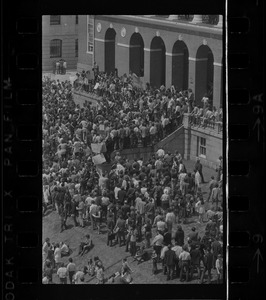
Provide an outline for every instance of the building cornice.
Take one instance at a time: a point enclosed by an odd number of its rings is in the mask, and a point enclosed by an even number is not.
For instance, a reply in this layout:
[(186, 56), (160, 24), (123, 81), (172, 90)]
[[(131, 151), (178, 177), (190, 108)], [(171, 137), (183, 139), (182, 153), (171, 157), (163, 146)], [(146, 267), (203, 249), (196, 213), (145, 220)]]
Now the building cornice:
[(159, 19), (148, 17), (137, 16), (129, 15), (96, 15), (95, 18), (96, 21), (108, 21), (114, 23), (120, 23), (140, 27), (148, 27), (157, 30), (162, 30), (176, 32), (180, 34), (185, 34), (201, 36), (207, 38), (211, 38), (219, 40), (223, 40), (223, 33), (222, 28), (217, 28), (212, 25), (200, 24), (193, 24), (189, 22), (176, 21), (172, 21)]

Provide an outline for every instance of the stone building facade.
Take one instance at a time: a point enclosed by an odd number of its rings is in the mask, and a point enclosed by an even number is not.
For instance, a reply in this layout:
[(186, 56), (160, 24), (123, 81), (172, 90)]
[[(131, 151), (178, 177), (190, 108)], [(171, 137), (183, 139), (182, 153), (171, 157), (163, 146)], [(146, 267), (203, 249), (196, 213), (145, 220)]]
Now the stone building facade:
[(76, 70), (77, 66), (78, 56), (78, 30), (79, 16), (75, 15), (44, 15), (42, 18), (42, 71), (53, 71), (55, 61), (60, 59), (64, 59), (67, 63), (67, 69)]
[[(213, 105), (219, 108), (223, 102), (222, 76), (223, 68), (223, 39), (222, 16), (218, 16), (217, 25), (204, 22), (202, 15), (194, 15), (188, 20), (180, 19), (178, 14), (162, 17), (158, 16), (114, 15), (95, 15), (93, 16), (80, 16), (79, 33), (79, 49), (78, 70), (91, 69), (94, 61), (98, 64), (100, 71), (111, 72), (117, 70), (119, 76), (131, 71), (140, 76), (144, 84), (148, 82), (155, 87), (163, 85), (169, 87), (173, 84), (178, 89), (184, 89), (191, 88), (195, 94), (196, 102), (200, 102), (205, 93), (212, 95)], [(88, 45), (88, 22), (93, 22), (93, 49), (89, 52)]]

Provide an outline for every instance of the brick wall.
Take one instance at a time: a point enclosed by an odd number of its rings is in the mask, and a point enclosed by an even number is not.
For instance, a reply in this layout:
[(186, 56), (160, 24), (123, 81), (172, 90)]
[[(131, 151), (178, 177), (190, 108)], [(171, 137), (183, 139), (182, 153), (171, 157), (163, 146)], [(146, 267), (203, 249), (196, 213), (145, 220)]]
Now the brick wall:
[(50, 15), (45, 15), (47, 16), (43, 16), (42, 23), (42, 71), (53, 71), (53, 62), (61, 58), (50, 58), (50, 41), (54, 39), (58, 39), (62, 40), (62, 59), (66, 60), (67, 64), (67, 69), (75, 70), (77, 67), (77, 63), (78, 59), (75, 55), (75, 40), (78, 39), (78, 25), (75, 24), (75, 15), (65, 16), (61, 15), (61, 25), (50, 25)]

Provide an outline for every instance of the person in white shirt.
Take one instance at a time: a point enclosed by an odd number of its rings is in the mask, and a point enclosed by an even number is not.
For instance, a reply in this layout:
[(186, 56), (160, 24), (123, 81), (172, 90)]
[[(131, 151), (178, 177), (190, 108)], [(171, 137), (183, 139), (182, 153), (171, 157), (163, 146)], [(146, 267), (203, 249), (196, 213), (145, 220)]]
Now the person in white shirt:
[(46, 238), (42, 248), (43, 263), (44, 265), (47, 258), (48, 252), (50, 245), (50, 239), (48, 238)]
[(61, 242), (61, 256), (65, 256), (69, 254), (69, 248), (64, 241), (62, 244)]
[(218, 257), (215, 263), (215, 266), (217, 274), (217, 284), (222, 283), (223, 267), (223, 260), (221, 254), (218, 254)]
[(67, 284), (67, 279), (68, 271), (64, 264), (62, 263), (60, 263), (61, 266), (59, 267), (57, 271), (57, 275), (59, 276), (60, 282), (62, 284)]
[(55, 263), (57, 268), (58, 268), (62, 261), (61, 258), (61, 249), (59, 245), (59, 244), (58, 242), (55, 246), (54, 255)]
[(172, 209), (170, 208), (169, 208), (167, 213), (166, 215), (166, 219), (165, 219), (166, 221), (168, 232), (172, 233), (172, 229), (174, 224), (175, 224), (175, 221), (176, 217)]
[(164, 241), (163, 235), (159, 232), (161, 231), (157, 231), (157, 235), (156, 235), (151, 243), (152, 246), (154, 246), (154, 250), (156, 253), (157, 257), (157, 261), (158, 263), (160, 258), (162, 246), (163, 244), (163, 239)]
[(165, 151), (162, 149), (158, 149), (157, 153), (158, 157), (163, 157), (165, 155)]
[(172, 249), (175, 253), (176, 254), (175, 269), (176, 276), (178, 277), (179, 273), (180, 269), (179, 271), (179, 257), (182, 252), (182, 247), (178, 245), (178, 243), (179, 242), (175, 241), (175, 245), (172, 248)]
[(96, 223), (95, 223), (93, 215), (96, 215), (98, 211), (98, 206), (96, 205), (94, 200), (92, 200), (89, 213), (90, 217), (91, 223), (92, 228), (95, 229), (95, 227)]
[(198, 190), (199, 190), (201, 182), (201, 177), (199, 172), (198, 169), (195, 173), (195, 192), (196, 194)]
[(82, 284), (84, 279), (85, 274), (84, 273), (84, 272), (80, 270), (76, 272), (74, 276), (74, 280), (75, 284)]

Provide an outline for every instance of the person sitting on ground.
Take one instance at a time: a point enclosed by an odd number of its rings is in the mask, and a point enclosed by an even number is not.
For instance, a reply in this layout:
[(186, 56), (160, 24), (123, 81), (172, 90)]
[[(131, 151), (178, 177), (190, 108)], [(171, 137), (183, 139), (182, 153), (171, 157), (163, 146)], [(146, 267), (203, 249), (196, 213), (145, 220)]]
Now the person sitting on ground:
[(70, 250), (67, 244), (65, 243), (67, 242), (61, 242), (60, 246), (61, 248), (61, 257), (66, 256), (68, 256), (70, 254)]
[(132, 278), (131, 273), (133, 272), (129, 265), (128, 264), (127, 260), (125, 257), (122, 261), (121, 276), (121, 282), (125, 284), (128, 284), (132, 282)]
[(143, 261), (146, 261), (148, 258), (148, 253), (149, 252), (145, 251), (145, 244), (143, 243), (140, 247), (138, 251), (137, 251), (135, 256), (134, 257), (134, 262), (135, 260), (138, 261), (138, 264)]
[(85, 252), (86, 251), (88, 252), (92, 247), (93, 243), (91, 239), (89, 234), (88, 233), (85, 237), (85, 241), (83, 243), (82, 241), (79, 247), (79, 253), (78, 255), (82, 256)]

